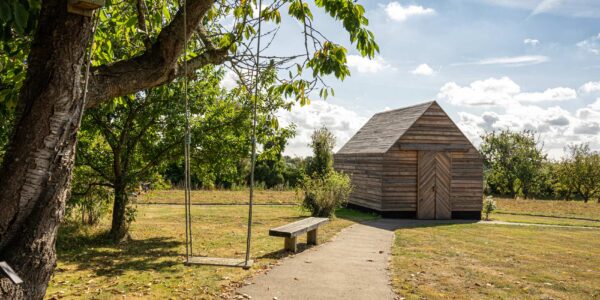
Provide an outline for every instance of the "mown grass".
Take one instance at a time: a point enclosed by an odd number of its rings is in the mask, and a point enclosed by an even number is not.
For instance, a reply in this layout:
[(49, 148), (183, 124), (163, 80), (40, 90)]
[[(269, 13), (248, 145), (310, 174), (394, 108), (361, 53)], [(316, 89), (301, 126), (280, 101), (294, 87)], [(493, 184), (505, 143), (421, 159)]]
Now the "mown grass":
[[(248, 190), (233, 191), (225, 190), (194, 190), (191, 194), (193, 204), (244, 204), (248, 203), (249, 194)], [(254, 203), (259, 204), (298, 204), (298, 202), (295, 191), (291, 190), (285, 191), (263, 190), (256, 190), (254, 193)], [(157, 190), (141, 194), (137, 199), (137, 203), (153, 203), (176, 204), (184, 204), (184, 190)]]
[(556, 225), (587, 226), (590, 227), (600, 227), (600, 204), (595, 202), (570, 201), (550, 200), (525, 200), (503, 199), (497, 199), (497, 210), (491, 215), (491, 219), (495, 220), (512, 222), (533, 223)]
[(404, 228), (396, 231), (392, 262), (392, 280), (394, 289), (399, 295), (408, 299), (491, 299), (592, 299), (600, 296), (600, 230), (594, 229), (560, 228), (474, 224), (456, 224), (424, 227)]
[[(251, 253), (256, 262), (251, 271), (235, 268), (200, 266), (184, 266), (185, 241), (184, 212), (182, 205), (140, 205), (137, 219), (131, 226), (131, 241), (116, 246), (102, 237), (109, 225), (107, 218), (98, 227), (86, 228), (67, 224), (61, 228), (57, 243), (58, 265), (47, 292), (47, 298), (122, 299), (171, 299), (212, 299), (220, 297), (227, 285), (242, 281), (253, 273), (267, 267), (278, 259), (290, 253), (283, 252), (283, 239), (268, 236), (268, 228), (291, 222), (309, 215), (295, 206), (258, 206), (254, 208), (253, 236)], [(194, 243), (194, 255), (240, 258), (244, 257), (247, 215), (247, 208), (243, 206), (192, 206)], [(341, 229), (358, 221), (375, 218), (375, 216), (344, 209), (338, 211), (338, 217), (320, 231), (320, 239), (326, 241)], [(305, 244), (305, 237), (299, 241)]]

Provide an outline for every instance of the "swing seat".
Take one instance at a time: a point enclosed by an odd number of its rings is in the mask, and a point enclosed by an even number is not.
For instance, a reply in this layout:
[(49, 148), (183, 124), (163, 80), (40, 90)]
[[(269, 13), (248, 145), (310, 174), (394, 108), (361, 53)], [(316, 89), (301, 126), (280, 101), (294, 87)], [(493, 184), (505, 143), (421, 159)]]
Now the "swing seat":
[(249, 268), (253, 265), (253, 260), (249, 260), (247, 265), (244, 259), (230, 258), (203, 257), (190, 257), (186, 262), (187, 265), (204, 265), (215, 266), (236, 267)]
[(312, 245), (318, 245), (317, 231), (320, 226), (329, 222), (329, 218), (323, 218), (311, 217), (275, 228), (269, 230), (269, 236), (283, 237), (285, 238), (284, 245), (285, 249), (293, 252), (297, 252), (297, 237), (302, 234), (307, 233), (307, 244)]

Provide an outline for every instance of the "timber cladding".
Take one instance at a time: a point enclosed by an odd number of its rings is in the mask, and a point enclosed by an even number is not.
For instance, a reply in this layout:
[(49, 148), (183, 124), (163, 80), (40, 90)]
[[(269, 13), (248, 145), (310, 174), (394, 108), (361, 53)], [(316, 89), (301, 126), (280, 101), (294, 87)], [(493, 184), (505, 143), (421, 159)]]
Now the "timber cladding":
[(348, 203), (383, 213), (407, 213), (423, 219), (448, 219), (455, 215), (479, 216), (482, 207), (483, 185), (483, 162), (477, 150), (438, 104), (434, 101), (413, 106), (375, 114), (334, 156), (334, 166), (336, 170), (345, 172), (351, 176), (354, 188)]

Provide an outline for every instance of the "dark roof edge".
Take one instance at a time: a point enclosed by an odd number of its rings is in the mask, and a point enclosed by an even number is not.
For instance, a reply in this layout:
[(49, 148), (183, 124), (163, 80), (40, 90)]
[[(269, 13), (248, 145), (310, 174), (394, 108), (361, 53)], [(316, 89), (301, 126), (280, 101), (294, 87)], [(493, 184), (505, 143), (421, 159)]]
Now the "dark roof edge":
[(403, 110), (416, 107), (419, 106), (423, 106), (427, 105), (427, 110), (433, 103), (437, 103), (436, 100), (431, 100), (433, 101), (428, 101), (413, 105), (389, 110), (376, 113), (372, 116), (383, 114), (384, 114), (401, 110)]

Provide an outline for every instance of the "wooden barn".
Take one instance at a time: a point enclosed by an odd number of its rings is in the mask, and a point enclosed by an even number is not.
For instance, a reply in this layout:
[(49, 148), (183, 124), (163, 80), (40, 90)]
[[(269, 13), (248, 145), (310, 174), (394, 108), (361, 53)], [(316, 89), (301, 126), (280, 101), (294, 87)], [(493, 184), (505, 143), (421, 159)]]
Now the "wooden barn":
[(379, 212), (385, 216), (398, 217), (416, 217), (420, 219), (448, 219), (452, 218), (479, 219), (481, 215), (483, 188), (483, 161), (476, 149), (438, 104), (434, 101), (376, 114), (334, 155), (334, 165), (336, 170), (345, 172), (351, 176), (354, 188), (349, 200), (350, 206), (356, 206)]

